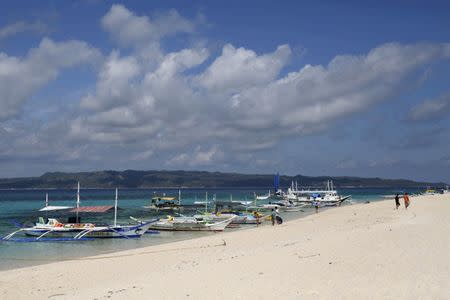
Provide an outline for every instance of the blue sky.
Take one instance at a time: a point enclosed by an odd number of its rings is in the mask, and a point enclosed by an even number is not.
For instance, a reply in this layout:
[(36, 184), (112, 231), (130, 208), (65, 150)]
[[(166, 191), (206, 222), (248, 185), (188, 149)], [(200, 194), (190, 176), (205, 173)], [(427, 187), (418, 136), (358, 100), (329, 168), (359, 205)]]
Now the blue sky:
[(448, 87), (450, 75), (450, 5), (444, 1), (305, 1), (136, 1), (116, 2), (92, 1), (3, 1), (0, 23), (0, 177), (39, 175), (47, 171), (84, 171), (104, 169), (175, 169), (318, 175), (347, 175), (441, 181), (450, 182), (450, 91)]

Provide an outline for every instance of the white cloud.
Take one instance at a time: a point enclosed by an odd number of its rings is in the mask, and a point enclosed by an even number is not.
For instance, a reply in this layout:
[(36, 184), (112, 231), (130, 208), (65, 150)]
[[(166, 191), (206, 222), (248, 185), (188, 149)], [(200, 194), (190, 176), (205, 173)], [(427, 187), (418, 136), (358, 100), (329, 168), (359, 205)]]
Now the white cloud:
[(419, 104), (415, 106), (409, 111), (407, 119), (410, 121), (422, 121), (437, 120), (442, 118), (448, 115), (450, 111), (450, 93), (441, 96), (435, 99), (426, 100)]
[[(164, 55), (153, 70), (139, 68), (144, 60), (140, 56), (121, 57), (116, 51), (111, 55), (100, 72), (95, 93), (83, 99), (82, 106), (89, 109), (87, 114), (76, 119), (72, 126), (70, 136), (93, 142), (139, 145), (143, 141), (152, 141), (151, 145), (144, 146), (154, 153), (162, 151), (175, 152), (168, 161), (168, 165), (207, 165), (207, 161), (217, 161), (220, 156), (204, 149), (191, 150), (193, 145), (204, 143), (220, 145), (221, 152), (244, 153), (267, 150), (276, 146), (278, 142), (291, 137), (314, 134), (324, 130), (335, 121), (365, 110), (379, 102), (392, 99), (406, 88), (409, 78), (422, 75), (418, 72), (434, 61), (449, 57), (448, 44), (418, 44), (414, 45), (386, 44), (373, 49), (367, 55), (351, 56), (337, 56), (327, 65), (306, 66), (281, 78), (277, 78), (281, 69), (289, 58), (289, 46), (280, 46), (275, 52), (257, 55), (252, 50), (238, 49), (230, 45), (224, 46), (226, 50), (198, 75), (186, 71), (204, 63), (210, 53), (205, 49), (185, 49)], [(116, 70), (120, 77), (114, 78), (109, 70)], [(122, 66), (119, 68), (109, 68), (110, 64)]]
[[(160, 39), (181, 32), (194, 32), (193, 23), (181, 17), (174, 11), (152, 18), (135, 14), (121, 5), (113, 5), (102, 21), (102, 26), (121, 47), (132, 47), (121, 51), (114, 50), (101, 62), (94, 88), (80, 97), (80, 106), (74, 110), (62, 111), (59, 118), (41, 126), (34, 135), (26, 134), (26, 128), (21, 131), (25, 137), (14, 149), (27, 149), (32, 145), (50, 156), (61, 152), (60, 160), (79, 159), (116, 162), (123, 157), (136, 161), (140, 160), (151, 161), (157, 164), (180, 167), (215, 166), (236, 162), (243, 164), (266, 163), (269, 158), (261, 160), (259, 153), (277, 147), (281, 141), (293, 140), (325, 130), (336, 121), (351, 117), (383, 101), (393, 100), (406, 89), (411, 80), (421, 78), (423, 70), (428, 70), (430, 64), (448, 58), (450, 54), (450, 44), (383, 44), (362, 55), (337, 56), (325, 65), (306, 65), (286, 75), (280, 75), (290, 60), (291, 48), (287, 45), (279, 45), (274, 52), (258, 53), (248, 48), (239, 48), (227, 43), (219, 55), (208, 60), (210, 53), (205, 47), (185, 47), (166, 54), (159, 45)], [(0, 53), (0, 121), (17, 116), (25, 101), (48, 82), (57, 76), (61, 69), (97, 60), (100, 54), (84, 42), (72, 41), (57, 43), (45, 38), (39, 47), (31, 50), (23, 59)], [(15, 140), (22, 134), (15, 135), (6, 127), (0, 133), (3, 142)], [(355, 168), (355, 161), (344, 160), (336, 167)], [(59, 143), (50, 149), (45, 144), (51, 138)], [(83, 151), (72, 151), (75, 146)]]
[(108, 31), (114, 40), (116, 40), (120, 45), (125, 47), (142, 46), (142, 45), (153, 41), (157, 41), (162, 37), (184, 32), (186, 33), (193, 32), (194, 28), (193, 23), (182, 17), (174, 10), (169, 11), (167, 14), (158, 16), (152, 20), (147, 16), (139, 16), (132, 12), (122, 5), (118, 4), (114, 4), (106, 15), (102, 18), (101, 23), (104, 29)]
[(278, 80), (271, 82), (263, 87), (250, 88), (234, 96), (239, 98), (238, 105), (232, 105), (235, 112), (236, 122), (241, 128), (252, 129), (266, 129), (276, 127), (280, 127), (295, 133), (307, 133), (319, 126), (323, 126), (335, 120), (364, 110), (376, 103), (391, 99), (403, 90), (408, 80), (421, 68), (433, 62), (450, 56), (450, 44), (418, 44), (414, 45), (386, 44), (373, 49), (366, 56), (337, 56), (326, 66), (313, 66), (307, 65), (297, 72), (293, 72)]
[(218, 146), (212, 146), (207, 149), (203, 148), (199, 146), (195, 148), (192, 154), (184, 153), (179, 154), (169, 159), (166, 163), (168, 166), (177, 167), (189, 166), (192, 167), (206, 166), (219, 163), (223, 160), (224, 156), (224, 152), (220, 150)]
[(277, 48), (275, 52), (258, 56), (254, 51), (243, 48), (236, 48), (230, 44), (223, 46), (222, 54), (214, 60), (214, 61), (198, 79), (201, 85), (211, 90), (220, 91), (236, 91), (257, 85), (266, 84), (272, 81), (278, 76), (281, 69), (285, 66), (289, 59), (292, 51), (288, 45), (282, 45)]
[(121, 57), (118, 51), (113, 51), (105, 61), (98, 75), (98, 81), (96, 87), (96, 91), (95, 95), (88, 95), (82, 99), (81, 104), (82, 107), (94, 110), (102, 110), (109, 109), (115, 106), (127, 105), (129, 99), (134, 97), (136, 86), (132, 83), (141, 72), (139, 64), (136, 58), (131, 56)]
[(96, 63), (101, 56), (99, 52), (84, 42), (74, 40), (63, 42), (55, 42), (45, 37), (40, 43), (38, 47), (31, 49), (24, 58), (9, 56), (5, 53), (0, 53), (0, 122), (15, 117), (19, 114), (25, 101), (46, 84), (57, 77), (61, 69), (72, 67), (84, 63)]
[(31, 32), (39, 34), (43, 34), (47, 32), (49, 30), (48, 29), (47, 25), (42, 22), (38, 21), (32, 23), (21, 21), (17, 21), (19, 22), (12, 23), (0, 28), (0, 40), (5, 39), (23, 32)]

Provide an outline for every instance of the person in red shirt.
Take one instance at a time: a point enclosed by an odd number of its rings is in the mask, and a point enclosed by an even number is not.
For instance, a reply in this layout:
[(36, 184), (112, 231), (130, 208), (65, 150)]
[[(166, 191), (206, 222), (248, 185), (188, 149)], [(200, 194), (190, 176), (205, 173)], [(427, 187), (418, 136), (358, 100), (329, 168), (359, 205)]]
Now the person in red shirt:
[(409, 197), (407, 192), (405, 192), (403, 197), (405, 206), (405, 209), (407, 209), (410, 203)]

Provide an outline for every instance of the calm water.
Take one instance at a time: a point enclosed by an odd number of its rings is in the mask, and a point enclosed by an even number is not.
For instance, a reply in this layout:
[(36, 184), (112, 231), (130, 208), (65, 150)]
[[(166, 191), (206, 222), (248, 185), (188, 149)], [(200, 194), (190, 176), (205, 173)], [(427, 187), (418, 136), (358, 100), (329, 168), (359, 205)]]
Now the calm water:
[[(112, 239), (71, 242), (46, 242), (30, 243), (0, 242), (0, 270), (39, 264), (53, 261), (100, 254), (140, 247), (213, 234), (206, 232), (162, 232), (158, 234), (145, 235), (140, 239)], [(49, 205), (75, 206), (75, 200), (76, 190), (0, 190), (0, 236), (3, 236), (17, 229), (17, 224), (31, 224), (36, 221), (39, 216), (45, 216), (45, 214), (37, 211), (45, 205), (45, 194), (49, 193)], [(118, 224), (129, 224), (129, 216), (139, 217), (148, 219), (154, 217), (150, 212), (142, 207), (149, 204), (151, 198), (155, 193), (159, 195), (164, 193), (168, 196), (178, 196), (178, 190), (164, 189), (120, 189), (119, 194)], [(228, 199), (232, 196), (233, 200), (252, 200), (254, 192), (261, 194), (267, 193), (267, 189), (182, 189), (183, 204), (204, 200), (206, 191), (210, 198), (215, 194), (218, 200)], [(356, 189), (339, 189), (340, 195), (352, 195), (352, 203), (381, 200), (384, 195), (389, 195), (402, 190), (401, 188), (395, 189)], [(113, 189), (81, 189), (81, 206), (102, 205), (113, 205), (115, 192)], [(112, 224), (113, 212), (100, 215), (81, 216), (86, 221), (99, 222)], [(303, 212), (285, 213), (284, 218), (288, 219), (300, 217), (311, 213), (312, 209), (306, 208)], [(410, 189), (409, 192), (417, 192)], [(49, 214), (48, 217), (55, 216)]]

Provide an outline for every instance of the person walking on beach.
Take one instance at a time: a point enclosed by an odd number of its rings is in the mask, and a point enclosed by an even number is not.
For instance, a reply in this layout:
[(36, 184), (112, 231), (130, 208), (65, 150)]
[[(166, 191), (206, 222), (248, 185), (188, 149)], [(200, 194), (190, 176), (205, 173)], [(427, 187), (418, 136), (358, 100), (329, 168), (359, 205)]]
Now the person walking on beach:
[(408, 207), (410, 203), (409, 197), (407, 192), (405, 192), (403, 197), (404, 199), (405, 209), (407, 210)]
[(400, 205), (399, 198), (399, 194), (397, 193), (395, 197), (395, 202), (396, 208), (398, 211), (398, 209)]

